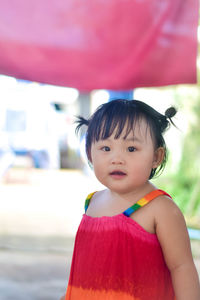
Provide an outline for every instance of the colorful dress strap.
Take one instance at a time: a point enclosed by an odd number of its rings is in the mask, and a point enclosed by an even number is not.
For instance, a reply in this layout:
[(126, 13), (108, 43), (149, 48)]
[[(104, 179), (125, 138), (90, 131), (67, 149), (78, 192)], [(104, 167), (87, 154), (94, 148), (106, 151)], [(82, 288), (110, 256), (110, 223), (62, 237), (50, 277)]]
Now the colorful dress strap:
[[(161, 195), (165, 195), (171, 198), (171, 196), (163, 190), (157, 189), (158, 190), (154, 190), (146, 195), (122, 213), (126, 216), (129, 217), (130, 217), (130, 215), (141, 207), (142, 207), (148, 203), (155, 198)], [(84, 205), (85, 210), (85, 214), (87, 210), (91, 199), (96, 192), (97, 191), (90, 193), (87, 197), (85, 201), (85, 207)]]
[(92, 197), (96, 192), (97, 191), (90, 193), (87, 197), (85, 201), (85, 207), (84, 205), (85, 213), (86, 213), (88, 207), (91, 199)]
[(142, 207), (148, 203), (155, 198), (161, 195), (165, 195), (171, 198), (171, 196), (163, 190), (157, 189), (158, 190), (154, 190), (146, 195), (122, 213), (126, 216), (129, 217), (130, 217), (130, 215), (141, 207)]

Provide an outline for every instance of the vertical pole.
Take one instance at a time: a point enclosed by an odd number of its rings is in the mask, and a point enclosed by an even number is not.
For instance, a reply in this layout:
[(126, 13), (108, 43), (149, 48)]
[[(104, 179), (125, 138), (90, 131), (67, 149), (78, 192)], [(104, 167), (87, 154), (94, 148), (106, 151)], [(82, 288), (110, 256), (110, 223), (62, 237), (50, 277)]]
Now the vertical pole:
[[(87, 119), (90, 117), (91, 109), (91, 94), (89, 93), (84, 93), (80, 92), (78, 99), (79, 113), (79, 115)], [(87, 130), (86, 126), (83, 126), (80, 131), (80, 150), (78, 154), (80, 162), (81, 168), (82, 168), (86, 171), (84, 172), (88, 172), (88, 166), (87, 159), (85, 151), (85, 138), (86, 130)]]
[(91, 99), (90, 97), (90, 93), (80, 93), (79, 96), (78, 100), (79, 106), (79, 114), (85, 118), (88, 118), (90, 115), (90, 103)]

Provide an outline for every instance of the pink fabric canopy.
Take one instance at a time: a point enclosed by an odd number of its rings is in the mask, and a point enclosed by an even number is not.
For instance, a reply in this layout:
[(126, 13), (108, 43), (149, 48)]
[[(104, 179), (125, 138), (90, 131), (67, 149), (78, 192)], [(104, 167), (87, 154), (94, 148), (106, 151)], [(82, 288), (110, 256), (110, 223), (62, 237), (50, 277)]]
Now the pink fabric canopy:
[(0, 0), (0, 73), (23, 79), (58, 85), (72, 87), (87, 91), (100, 88), (113, 89), (131, 89), (144, 86), (157, 86), (184, 83), (196, 83), (197, 34), (198, 16), (198, 0), (86, 0)]

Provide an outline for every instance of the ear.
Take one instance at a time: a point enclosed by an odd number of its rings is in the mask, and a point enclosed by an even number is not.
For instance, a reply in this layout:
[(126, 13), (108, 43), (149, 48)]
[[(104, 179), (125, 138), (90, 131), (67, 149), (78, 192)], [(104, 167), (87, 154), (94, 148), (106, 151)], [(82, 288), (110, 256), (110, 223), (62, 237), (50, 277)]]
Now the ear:
[(158, 167), (162, 162), (164, 158), (165, 152), (164, 148), (162, 147), (158, 147), (160, 148), (157, 148), (154, 154), (154, 158), (152, 167), (153, 169)]

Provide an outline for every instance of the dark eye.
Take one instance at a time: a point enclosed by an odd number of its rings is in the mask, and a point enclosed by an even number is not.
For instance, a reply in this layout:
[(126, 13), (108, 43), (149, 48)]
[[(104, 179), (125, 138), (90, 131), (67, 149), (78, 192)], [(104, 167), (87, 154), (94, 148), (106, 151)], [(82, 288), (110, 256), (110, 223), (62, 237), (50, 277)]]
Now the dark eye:
[(137, 149), (135, 147), (131, 146), (132, 147), (128, 147), (128, 150), (129, 152), (133, 152)]
[(105, 146), (101, 148), (103, 149), (102, 150), (106, 152), (110, 151), (110, 147), (106, 146)]

